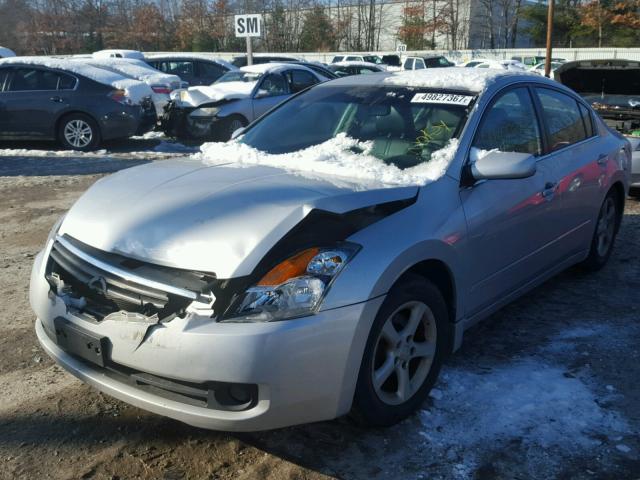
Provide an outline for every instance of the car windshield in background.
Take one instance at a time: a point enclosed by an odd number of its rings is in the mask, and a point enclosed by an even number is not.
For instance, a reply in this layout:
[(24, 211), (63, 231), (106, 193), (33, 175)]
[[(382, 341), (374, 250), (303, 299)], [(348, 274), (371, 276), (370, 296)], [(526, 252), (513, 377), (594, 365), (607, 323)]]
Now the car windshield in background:
[(263, 74), (260, 72), (251, 72), (235, 71), (231, 71), (226, 73), (218, 79), (215, 83), (237, 82), (241, 82), (252, 83), (257, 81)]
[(383, 62), (381, 58), (377, 56), (368, 56), (366, 55), (362, 57), (365, 62), (376, 64), (383, 64)]
[(373, 147), (370, 154), (402, 169), (411, 167), (430, 160), (432, 154), (446, 145), (451, 138), (457, 137), (466, 120), (468, 106), (473, 100), (472, 96), (443, 93), (426, 92), (422, 89), (391, 87), (340, 87), (328, 85), (314, 89), (287, 102), (251, 127), (242, 138), (242, 142), (261, 151), (273, 154), (289, 153), (320, 144), (340, 134), (362, 141), (372, 142)]

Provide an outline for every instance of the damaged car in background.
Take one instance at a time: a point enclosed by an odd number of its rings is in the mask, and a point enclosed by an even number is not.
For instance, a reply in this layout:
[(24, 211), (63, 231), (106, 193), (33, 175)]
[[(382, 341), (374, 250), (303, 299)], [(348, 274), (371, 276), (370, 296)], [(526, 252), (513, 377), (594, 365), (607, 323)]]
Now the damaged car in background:
[(318, 83), (329, 79), (304, 66), (293, 64), (263, 63), (228, 72), (210, 86), (197, 87), (176, 91), (172, 96), (173, 100), (167, 107), (160, 126), (167, 135), (179, 138), (194, 139), (207, 139), (223, 141), (230, 139), (233, 134), (290, 96)]
[(570, 62), (560, 65), (553, 73), (556, 80), (578, 92), (594, 109), (607, 125), (628, 137), (633, 149), (631, 195), (640, 197), (640, 62), (620, 59), (608, 59), (606, 60), (586, 60)]
[(55, 361), (87, 384), (135, 406), (200, 427), (223, 430), (252, 431), (330, 419), (349, 413), (363, 425), (393, 425), (422, 406), (448, 354), (460, 347), (466, 329), (572, 264), (594, 271), (607, 264), (620, 224), (629, 182), (630, 143), (606, 127), (584, 100), (559, 83), (533, 74), (449, 68), (420, 72), (352, 76), (318, 84), (280, 104), (230, 142), (204, 144), (199, 157), (156, 162), (122, 171), (97, 181), (53, 227), (43, 250), (36, 257), (31, 276), (30, 303), (37, 316), (35, 327), (40, 344)]

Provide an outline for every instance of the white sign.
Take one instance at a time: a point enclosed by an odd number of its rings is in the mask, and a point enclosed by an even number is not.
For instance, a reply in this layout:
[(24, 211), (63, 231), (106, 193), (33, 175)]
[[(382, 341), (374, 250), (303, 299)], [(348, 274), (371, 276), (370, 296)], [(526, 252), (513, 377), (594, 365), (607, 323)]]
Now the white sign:
[(421, 103), (444, 104), (468, 106), (474, 97), (472, 96), (453, 94), (447, 93), (432, 92), (428, 93), (419, 93), (415, 94), (411, 101), (413, 103)]
[(402, 43), (400, 44), (398, 44), (396, 50), (398, 52), (406, 52), (407, 48), (407, 45)]
[(234, 26), (235, 24), (235, 37), (261, 37), (261, 27), (262, 15), (258, 14), (249, 14), (247, 15), (235, 15)]

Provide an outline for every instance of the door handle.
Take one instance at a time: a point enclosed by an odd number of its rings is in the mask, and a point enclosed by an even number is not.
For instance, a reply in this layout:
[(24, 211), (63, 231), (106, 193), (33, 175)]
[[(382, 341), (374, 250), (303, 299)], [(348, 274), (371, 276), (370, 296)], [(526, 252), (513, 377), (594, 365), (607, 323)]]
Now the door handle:
[(54, 96), (49, 98), (51, 99), (50, 100), (57, 103), (62, 103), (63, 101), (63, 99), (59, 96)]
[(553, 195), (555, 192), (557, 187), (557, 183), (551, 182), (547, 182), (545, 185), (544, 189), (541, 193), (543, 198), (545, 198), (550, 199)]
[(607, 162), (608, 156), (609, 155), (605, 153), (598, 155), (597, 164), (600, 165), (605, 165)]

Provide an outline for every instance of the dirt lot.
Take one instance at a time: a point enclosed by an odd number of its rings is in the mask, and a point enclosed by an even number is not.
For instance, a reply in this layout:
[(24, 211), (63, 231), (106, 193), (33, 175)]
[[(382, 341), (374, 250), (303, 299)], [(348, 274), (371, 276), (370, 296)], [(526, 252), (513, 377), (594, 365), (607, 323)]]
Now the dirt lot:
[(33, 329), (33, 315), (28, 305), (28, 282), (33, 257), (43, 244), (52, 224), (101, 174), (154, 158), (141, 156), (131, 163), (125, 156), (85, 158), (19, 157), (16, 151), (12, 156), (0, 156), (0, 373), (0, 478), (121, 478), (317, 479), (321, 478), (494, 479), (556, 478), (561, 479), (640, 479), (640, 203), (629, 199), (615, 253), (607, 267), (596, 275), (584, 275), (576, 271), (565, 272), (469, 332), (462, 349), (448, 361), (436, 389), (420, 413), (392, 429), (362, 430), (345, 419), (263, 433), (235, 435), (199, 430), (129, 406), (90, 389), (53, 364), (38, 346)]

